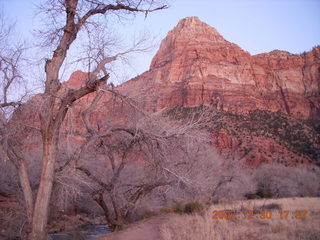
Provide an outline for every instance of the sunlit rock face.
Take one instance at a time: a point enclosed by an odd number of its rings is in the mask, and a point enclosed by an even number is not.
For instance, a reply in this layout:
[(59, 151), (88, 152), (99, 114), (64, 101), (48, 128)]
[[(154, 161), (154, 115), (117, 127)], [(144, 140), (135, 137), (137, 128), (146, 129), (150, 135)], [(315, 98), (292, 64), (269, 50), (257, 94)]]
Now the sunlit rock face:
[(221, 110), (244, 113), (254, 109), (258, 109), (284, 112), (288, 115), (304, 119), (320, 117), (319, 103), (320, 69), (320, 47), (315, 47), (312, 51), (299, 55), (277, 50), (267, 53), (252, 56), (235, 44), (229, 42), (220, 35), (217, 30), (202, 22), (196, 17), (182, 19), (162, 42), (159, 50), (153, 59), (149, 71), (126, 83), (123, 87), (143, 91), (152, 103), (147, 106), (154, 110), (159, 110), (177, 105), (187, 107), (202, 105), (215, 105)]
[[(226, 127), (213, 133), (212, 138), (214, 144), (224, 157), (244, 160), (254, 166), (267, 162), (278, 162), (285, 165), (295, 165), (318, 162), (320, 157), (318, 149), (319, 145), (317, 129), (306, 125), (306, 120), (317, 121), (320, 117), (320, 47), (315, 47), (309, 52), (297, 55), (284, 51), (275, 50), (269, 53), (265, 53), (252, 56), (235, 44), (227, 41), (214, 28), (202, 22), (196, 17), (189, 17), (181, 20), (162, 42), (160, 48), (150, 64), (150, 70), (119, 87), (125, 92), (138, 91), (143, 98), (144, 107), (152, 111), (159, 111), (178, 106), (184, 108), (203, 106), (212, 107), (225, 114), (223, 118)], [(250, 117), (237, 118), (229, 114)]]

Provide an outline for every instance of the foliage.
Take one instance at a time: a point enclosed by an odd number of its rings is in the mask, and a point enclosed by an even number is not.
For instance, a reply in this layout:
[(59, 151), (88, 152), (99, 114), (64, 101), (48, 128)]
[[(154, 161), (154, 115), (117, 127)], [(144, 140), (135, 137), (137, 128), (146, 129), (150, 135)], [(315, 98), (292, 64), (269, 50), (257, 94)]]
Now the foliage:
[[(319, 121), (313, 120), (305, 120), (294, 118), (280, 112), (273, 112), (265, 110), (254, 110), (250, 111), (246, 114), (242, 114), (220, 111), (222, 112), (215, 112), (211, 109), (204, 106), (191, 108), (183, 107), (179, 107), (171, 108), (164, 113), (174, 119), (185, 119), (199, 117), (204, 110), (209, 113), (205, 120), (207, 129), (212, 132), (217, 132), (223, 130), (229, 134), (236, 137), (240, 143), (243, 142), (246, 137), (251, 136), (263, 137), (272, 139), (290, 151), (294, 153), (305, 157), (320, 167), (320, 125)], [(244, 153), (249, 150), (247, 149), (243, 148)]]
[(270, 186), (260, 183), (259, 182), (257, 190), (255, 194), (255, 196), (259, 197), (260, 198), (271, 198), (273, 197), (273, 193), (271, 189), (270, 190)]
[(313, 170), (306, 167), (287, 167), (277, 164), (269, 164), (267, 165), (262, 165), (255, 170), (254, 174), (254, 178), (257, 183), (257, 190), (255, 194), (256, 195), (262, 198), (287, 197), (303, 197), (320, 196), (320, 180), (319, 169), (315, 169)]
[(187, 203), (184, 208), (184, 212), (190, 214), (190, 213), (201, 212), (204, 208), (203, 204), (199, 202), (189, 202), (191, 203)]

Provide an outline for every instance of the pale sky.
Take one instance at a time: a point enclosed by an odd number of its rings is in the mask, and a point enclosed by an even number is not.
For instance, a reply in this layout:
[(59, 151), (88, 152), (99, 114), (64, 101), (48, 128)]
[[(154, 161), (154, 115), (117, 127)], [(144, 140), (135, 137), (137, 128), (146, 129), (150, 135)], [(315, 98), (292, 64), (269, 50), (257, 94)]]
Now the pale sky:
[[(275, 49), (284, 50), (294, 53), (300, 53), (311, 50), (315, 46), (320, 44), (320, 0), (196, 0), (173, 0), (169, 9), (153, 13), (148, 16), (146, 21), (142, 15), (138, 16), (133, 24), (129, 24), (120, 28), (123, 33), (129, 36), (129, 33), (138, 32), (142, 29), (146, 29), (154, 35), (160, 40), (164, 38), (168, 32), (177, 24), (180, 19), (190, 16), (197, 16), (203, 21), (214, 27), (223, 35), (225, 39), (238, 45), (245, 50), (253, 54), (251, 55), (271, 51)], [(41, 0), (0, 0), (0, 7), (7, 17), (15, 21), (18, 32), (21, 37), (26, 37), (32, 41), (31, 31), (38, 24), (33, 17), (35, 9), (34, 4)], [(151, 53), (137, 56), (135, 60), (134, 69), (130, 75), (133, 76), (148, 70), (152, 57), (157, 50), (159, 45), (157, 45)]]

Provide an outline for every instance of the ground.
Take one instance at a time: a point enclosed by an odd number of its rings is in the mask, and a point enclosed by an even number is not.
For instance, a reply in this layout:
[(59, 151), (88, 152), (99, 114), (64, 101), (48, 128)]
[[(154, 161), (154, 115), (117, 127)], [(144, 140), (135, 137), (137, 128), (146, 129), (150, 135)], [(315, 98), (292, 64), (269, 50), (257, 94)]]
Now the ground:
[[(320, 198), (284, 198), (280, 199), (270, 199), (248, 200), (221, 203), (210, 206), (205, 212), (190, 215), (186, 214), (169, 214), (156, 216), (133, 224), (129, 226), (123, 231), (112, 233), (98, 239), (99, 240), (199, 240), (210, 240), (214, 239), (219, 240), (225, 239), (232, 240), (244, 239), (249, 240), (320, 240)], [(241, 214), (239, 219), (229, 219), (214, 218), (213, 212), (238, 209)], [(242, 214), (246, 211), (254, 211), (252, 219), (247, 218)], [(262, 211), (272, 212), (272, 217), (268, 218), (262, 218)], [(282, 211), (283, 217), (279, 216)], [(297, 215), (296, 211), (301, 213)]]
[(162, 239), (160, 233), (160, 228), (164, 223), (168, 221), (171, 215), (167, 214), (168, 215), (161, 215), (157, 216), (141, 221), (138, 222), (129, 226), (124, 230), (119, 232), (112, 233), (105, 236), (97, 239), (98, 240), (158, 240)]

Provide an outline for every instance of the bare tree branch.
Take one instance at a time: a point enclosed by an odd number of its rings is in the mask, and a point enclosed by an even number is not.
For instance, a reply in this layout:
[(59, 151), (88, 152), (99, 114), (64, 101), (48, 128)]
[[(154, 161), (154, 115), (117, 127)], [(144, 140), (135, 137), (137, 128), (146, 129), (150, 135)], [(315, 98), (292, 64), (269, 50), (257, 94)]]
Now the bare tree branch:
[(167, 9), (168, 7), (169, 6), (165, 5), (155, 8), (151, 9), (140, 9), (139, 6), (141, 2), (141, 0), (136, 7), (131, 7), (130, 5), (126, 5), (121, 3), (117, 3), (116, 5), (111, 4), (105, 5), (96, 9), (91, 9), (80, 19), (79, 24), (82, 25), (86, 22), (88, 18), (94, 15), (99, 14), (104, 14), (108, 11), (115, 11), (124, 10), (130, 12), (142, 12), (146, 14), (147, 15), (148, 13), (160, 10)]

